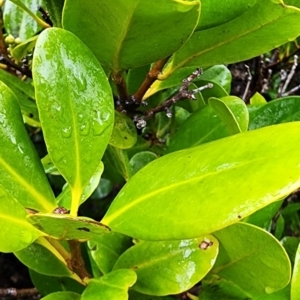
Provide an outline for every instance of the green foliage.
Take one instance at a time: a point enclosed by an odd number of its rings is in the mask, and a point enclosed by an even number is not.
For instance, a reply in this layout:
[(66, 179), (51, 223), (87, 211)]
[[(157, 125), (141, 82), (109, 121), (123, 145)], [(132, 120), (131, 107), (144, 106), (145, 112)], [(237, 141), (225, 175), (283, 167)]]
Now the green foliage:
[[(57, 0), (31, 1), (7, 0), (4, 9), (4, 27), (7, 33), (21, 38), (22, 44), (11, 38), (0, 71), (0, 228), (0, 251), (13, 253), (29, 269), (33, 283), (45, 299), (168, 300), (184, 297), (189, 299), (276, 300), (299, 299), (299, 205), (292, 197), (283, 200), (300, 187), (300, 133), (299, 96), (283, 97), (267, 102), (260, 93), (253, 94), (249, 104), (231, 93), (232, 76), (225, 64), (246, 60), (287, 43), (282, 49), (287, 52), (289, 42), (299, 36), (300, 2), (296, 1), (267, 0), (229, 1), (204, 0), (124, 1), (85, 1)], [(44, 4), (50, 14), (37, 15), (33, 5)], [(41, 131), (43, 148), (38, 148), (36, 141)], [(6, 38), (0, 35), (0, 48)]]

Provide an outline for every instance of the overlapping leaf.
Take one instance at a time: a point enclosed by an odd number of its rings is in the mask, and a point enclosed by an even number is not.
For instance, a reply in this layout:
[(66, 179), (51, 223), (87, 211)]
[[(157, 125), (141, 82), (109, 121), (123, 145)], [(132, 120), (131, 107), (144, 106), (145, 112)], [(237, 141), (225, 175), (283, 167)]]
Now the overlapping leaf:
[(108, 2), (104, 0), (98, 1), (78, 1), (66, 0), (63, 16), (63, 24), (64, 28), (74, 33), (86, 43), (94, 53), (100, 62), (112, 69), (116, 72), (125, 69), (142, 66), (164, 58), (171, 54), (183, 45), (192, 33), (197, 24), (200, 12), (200, 2), (197, 0), (190, 1), (184, 0), (180, 1), (172, 0), (151, 1), (145, 0), (133, 0)]
[(138, 238), (152, 240), (192, 238), (218, 230), (236, 222), (269, 204), (279, 200), (300, 186), (300, 161), (298, 145), (300, 125), (299, 121), (264, 128), (236, 135), (193, 148), (172, 153), (153, 161), (137, 173), (124, 187), (119, 193), (110, 207), (102, 222), (115, 231)]
[(73, 34), (64, 30), (56, 28), (52, 28), (42, 32), (37, 42), (33, 62), (33, 74), (36, 91), (36, 98), (43, 131), (49, 154), (53, 162), (70, 185), (72, 192), (72, 201), (71, 214), (76, 215), (82, 192), (95, 172), (109, 140), (112, 128), (114, 115), (111, 90), (101, 66), (88, 48)]
[(0, 137), (1, 141), (0, 154), (0, 185), (21, 204), (26, 208), (29, 208), (44, 212), (52, 211), (56, 207), (54, 196), (37, 153), (29, 138), (23, 123), (23, 120), (17, 100), (14, 94), (4, 83), (0, 82)]

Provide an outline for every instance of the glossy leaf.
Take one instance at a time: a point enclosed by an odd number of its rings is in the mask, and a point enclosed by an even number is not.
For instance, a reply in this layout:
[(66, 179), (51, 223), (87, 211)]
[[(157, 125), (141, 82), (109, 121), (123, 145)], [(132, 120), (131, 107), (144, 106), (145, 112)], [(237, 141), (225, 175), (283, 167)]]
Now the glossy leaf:
[(27, 214), (25, 209), (15, 200), (11, 198), (8, 194), (1, 190), (0, 193), (0, 205), (1, 209), (0, 214), (0, 252), (12, 252), (20, 250), (26, 247), (43, 234), (26, 221)]
[(71, 214), (76, 216), (82, 192), (95, 172), (109, 140), (113, 123), (113, 104), (111, 90), (104, 72), (96, 59), (85, 45), (73, 34), (59, 28), (52, 28), (42, 32), (37, 42), (33, 62), (33, 75), (36, 91), (36, 97), (45, 140), (49, 154), (53, 162), (70, 185), (72, 192), (72, 203)]
[(157, 155), (154, 153), (150, 151), (143, 151), (136, 154), (130, 159), (129, 163), (131, 167), (132, 173), (133, 174), (137, 173), (137, 172), (149, 163), (154, 160), (157, 159)]
[(202, 30), (214, 27), (228, 22), (236, 18), (245, 13), (245, 11), (252, 7), (259, 0), (241, 1), (231, 0), (227, 1), (209, 0), (202, 0), (201, 3), (202, 4), (201, 11), (201, 17), (197, 26), (196, 31)]
[[(153, 83), (147, 91), (144, 97), (146, 99), (159, 91), (172, 87), (179, 86), (182, 84), (182, 80), (186, 78), (199, 67), (195, 66), (191, 66), (189, 67), (184, 67), (177, 70), (169, 77), (162, 81), (158, 80)], [(221, 65), (217, 65), (203, 71), (205, 72), (193, 81), (196, 82), (203, 80), (209, 81), (220, 86), (224, 88), (225, 91), (229, 93), (230, 90), (231, 80), (232, 77), (230, 72), (225, 66)], [(217, 97), (216, 93), (214, 96)]]
[(21, 204), (26, 208), (29, 208), (44, 212), (51, 211), (56, 207), (55, 199), (37, 153), (31, 142), (23, 123), (23, 120), (17, 100), (14, 94), (4, 83), (0, 82), (0, 137), (1, 141), (0, 154), (0, 185)]
[(115, 111), (115, 118), (114, 125), (111, 137), (110, 138), (109, 144), (113, 146), (121, 149), (125, 149), (130, 148), (135, 145), (135, 144), (137, 140), (137, 133), (136, 128), (133, 122), (130, 118), (123, 114), (117, 111)]
[(40, 299), (43, 300), (81, 300), (81, 295), (74, 292), (66, 291), (62, 291), (64, 292), (56, 292), (48, 295)]
[[(15, 37), (19, 37), (22, 41), (24, 41), (31, 37), (38, 32), (41, 28), (33, 18), (26, 12), (11, 1), (6, 1), (3, 14), (4, 22), (7, 32), (15, 36)], [(32, 12), (36, 13), (38, 9), (38, 6), (43, 4), (43, 0), (22, 0), (22, 4), (32, 11)]]
[[(200, 31), (194, 32), (192, 36), (173, 56), (159, 79), (163, 79), (174, 73), (174, 71), (184, 66), (193, 66), (198, 65), (204, 68), (218, 64), (227, 64), (248, 59), (259, 55), (287, 42), (296, 38), (300, 33), (297, 21), (300, 15), (300, 9), (290, 6), (284, 5), (282, 1), (266, 0), (260, 0), (243, 14), (231, 21), (209, 29)], [(272, 34), (276, 31), (276, 35)]]
[(299, 109), (300, 101), (300, 96), (291, 96), (271, 101), (266, 104), (251, 112), (250, 113), (250, 117), (249, 130), (252, 130), (271, 125), (276, 124), (295, 121), (300, 121), (300, 113)]
[(299, 299), (300, 291), (300, 243), (299, 245), (296, 253), (294, 265), (292, 278), (291, 283), (291, 300), (297, 300)]
[(264, 105), (268, 102), (266, 100), (260, 93), (256, 92), (250, 99), (250, 104), (253, 105)]
[(213, 109), (226, 126), (227, 130), (230, 134), (235, 134), (247, 131), (248, 127), (249, 120), (249, 116), (247, 108), (243, 100), (237, 97), (233, 96), (227, 96), (229, 97), (224, 97), (220, 99), (212, 97), (208, 100), (209, 104)]
[[(191, 115), (183, 124), (178, 130), (172, 138), (171, 136), (168, 152), (172, 152), (178, 150), (184, 149), (201, 145), (202, 144), (222, 138), (230, 135), (224, 123), (217, 115), (214, 111), (210, 105), (206, 105), (206, 106), (198, 110)], [(229, 108), (231, 103), (228, 103)]]
[[(200, 10), (200, 3), (198, 0), (190, 1), (163, 0), (158, 2), (150, 2), (146, 0), (141, 0), (137, 1), (133, 0), (108, 2), (104, 0), (86, 2), (66, 0), (63, 15), (63, 24), (64, 28), (74, 33), (87, 44), (102, 64), (107, 66), (116, 72), (127, 69), (149, 64), (157, 60), (162, 59), (170, 55), (184, 44), (193, 31), (198, 21)], [(170, 24), (180, 24), (180, 26), (170, 26)]]
[[(97, 187), (99, 185), (100, 179), (104, 169), (104, 165), (101, 161), (100, 163), (94, 174), (90, 179), (88, 185), (86, 185), (81, 195), (80, 204), (84, 203), (91, 195)], [(57, 198), (57, 202), (60, 206), (70, 210), (72, 201), (72, 195), (70, 187), (67, 183), (63, 189), (61, 193)]]
[(143, 241), (125, 251), (119, 258), (115, 264), (114, 269), (128, 268), (135, 271), (138, 279), (133, 289), (144, 294), (161, 296), (171, 294), (177, 294), (187, 290), (201, 280), (209, 271), (212, 267), (218, 254), (218, 242), (213, 236), (207, 235), (196, 239), (176, 241), (169, 241), (153, 242)]
[(128, 300), (128, 288), (132, 286), (136, 282), (137, 276), (134, 271), (127, 269), (119, 269), (121, 270), (116, 270), (103, 276), (98, 279), (93, 279), (89, 281), (87, 286), (82, 295), (81, 300), (113, 299), (124, 300)]
[(121, 254), (132, 245), (132, 239), (126, 236), (116, 233), (112, 232), (112, 233), (100, 236), (89, 241), (88, 242), (88, 246), (90, 250), (92, 256), (100, 271), (104, 274), (109, 273), (112, 269), (115, 263)]
[[(236, 222), (271, 203), (279, 200), (299, 187), (300, 162), (298, 145), (300, 122), (294, 122), (269, 127), (236, 135), (193, 148), (180, 151), (166, 155), (150, 163), (136, 174), (121, 190), (111, 205), (102, 222), (113, 230), (137, 238), (151, 240), (158, 240), (192, 238), (218, 230)], [(237, 196), (236, 187), (240, 188)], [(183, 219), (183, 214), (189, 217)]]
[(33, 284), (41, 295), (46, 295), (54, 292), (63, 291), (68, 291), (75, 292), (81, 294), (84, 289), (84, 286), (76, 281), (68, 277), (61, 277), (49, 276), (41, 274), (31, 269), (29, 269), (30, 278)]
[(73, 274), (71, 270), (68, 268), (67, 263), (61, 253), (59, 253), (57, 249), (53, 247), (49, 241), (44, 238), (39, 238), (36, 242), (32, 244), (28, 247), (20, 251), (14, 253), (19, 260), (25, 265), (29, 268), (39, 273), (50, 276), (60, 276), (75, 277), (78, 281), (78, 276)]
[(74, 217), (70, 215), (56, 214), (34, 214), (28, 216), (28, 221), (30, 222), (41, 231), (46, 233), (52, 237), (59, 239), (64, 239), (68, 240), (75, 239), (90, 239), (94, 237), (105, 234), (109, 233), (110, 229), (100, 223), (85, 217)]
[(214, 233), (220, 244), (219, 254), (216, 262), (211, 272), (226, 280), (233, 282), (243, 290), (253, 297), (272, 293), (284, 288), (290, 282), (291, 267), (289, 259), (286, 252), (279, 242), (268, 232), (258, 227), (244, 223), (237, 223)]

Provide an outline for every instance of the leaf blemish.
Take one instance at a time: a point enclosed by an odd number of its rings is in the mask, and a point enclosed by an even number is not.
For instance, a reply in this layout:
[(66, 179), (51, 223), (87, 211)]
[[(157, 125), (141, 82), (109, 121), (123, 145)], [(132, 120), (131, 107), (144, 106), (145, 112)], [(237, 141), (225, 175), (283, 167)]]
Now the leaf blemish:
[(90, 229), (89, 229), (85, 227), (80, 227), (82, 228), (77, 228), (77, 230), (83, 231), (90, 232)]
[(205, 238), (199, 245), (199, 248), (203, 250), (207, 250), (209, 248), (213, 245), (213, 242)]

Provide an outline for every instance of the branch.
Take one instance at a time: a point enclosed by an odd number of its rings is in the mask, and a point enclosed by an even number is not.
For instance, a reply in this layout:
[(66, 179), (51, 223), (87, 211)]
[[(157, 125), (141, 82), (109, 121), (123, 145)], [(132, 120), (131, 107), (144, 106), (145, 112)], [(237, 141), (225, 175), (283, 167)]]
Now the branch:
[(32, 78), (32, 72), (28, 69), (20, 66), (11, 61), (9, 58), (3, 55), (0, 55), (0, 63), (2, 63), (6, 65), (10, 68), (12, 68), (18, 71), (22, 74), (27, 76), (28, 77)]
[(133, 121), (135, 122), (138, 129), (141, 129), (145, 127), (147, 123), (146, 121), (154, 115), (159, 112), (165, 111), (168, 117), (172, 117), (172, 113), (170, 109), (171, 106), (181, 100), (185, 99), (196, 100), (196, 96), (195, 95), (205, 89), (214, 87), (212, 83), (209, 83), (206, 85), (193, 90), (188, 89), (193, 80), (201, 75), (203, 72), (201, 68), (196, 69), (192, 74), (182, 81), (182, 85), (179, 90), (177, 94), (176, 94), (168, 100), (167, 100), (160, 105), (148, 111), (146, 111), (142, 117), (135, 116)]
[(138, 90), (133, 96), (133, 98), (136, 102), (140, 103), (141, 102), (143, 97), (152, 84), (156, 81), (158, 76), (161, 72), (167, 61), (168, 61), (169, 57), (167, 57), (154, 63), (154, 64), (152, 68), (148, 73), (146, 77)]
[(0, 297), (12, 297), (17, 298), (33, 297), (39, 295), (39, 293), (36, 288), (19, 289), (13, 288), (1, 288), (0, 291)]
[(81, 279), (87, 278), (91, 278), (91, 276), (87, 271), (85, 268), (85, 263), (82, 257), (81, 252), (81, 244), (79, 241), (75, 240), (69, 240), (68, 242), (71, 254), (71, 259), (69, 262), (69, 266), (70, 270), (74, 271)]
[(119, 97), (122, 100), (129, 100), (129, 96), (127, 90), (126, 82), (122, 73), (120, 72), (116, 73), (112, 73), (111, 77), (116, 86), (118, 91)]

